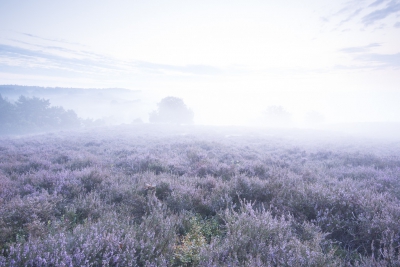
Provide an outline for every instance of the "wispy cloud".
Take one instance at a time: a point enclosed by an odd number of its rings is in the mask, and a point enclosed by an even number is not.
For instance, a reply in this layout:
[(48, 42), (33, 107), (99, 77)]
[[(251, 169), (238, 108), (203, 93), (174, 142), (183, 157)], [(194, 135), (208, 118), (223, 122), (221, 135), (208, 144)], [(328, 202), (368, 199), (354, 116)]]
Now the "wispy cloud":
[(46, 38), (36, 35), (34, 35), (29, 33), (21, 32), (17, 32), (20, 34), (30, 37), (42, 40), (48, 41), (61, 43), (66, 44), (70, 44), (82, 46), (86, 46), (84, 45), (79, 43), (71, 42), (68, 41), (63, 39), (56, 39)]
[(372, 48), (381, 46), (381, 44), (379, 43), (372, 43), (370, 44), (365, 46), (351, 47), (343, 48), (339, 50), (340, 52), (349, 53), (364, 53), (370, 51), (371, 49)]
[[(362, 18), (362, 20), (363, 24), (367, 26), (376, 22), (377, 21), (381, 20), (392, 14), (394, 14), (400, 11), (400, 3), (397, 1), (392, 0), (394, 1), (389, 2), (385, 8), (376, 10), (372, 12), (371, 12)], [(375, 3), (378, 2), (377, 0)]]
[(350, 55), (356, 61), (363, 64), (361, 65), (357, 65), (356, 68), (383, 68), (394, 67), (396, 68), (400, 67), (400, 53), (391, 54), (387, 54), (371, 53), (374, 48), (383, 46), (379, 43), (372, 43), (364, 46), (348, 47), (340, 49), (339, 52), (345, 53)]
[(392, 54), (379, 54), (371, 53), (369, 54), (365, 54), (357, 56), (356, 59), (361, 61), (378, 64), (375, 66), (381, 68), (392, 67), (399, 68), (400, 66), (400, 53)]
[(181, 66), (162, 64), (140, 61), (127, 61), (119, 60), (86, 51), (69, 49), (61, 46), (45, 45), (32, 44), (28, 42), (12, 40), (24, 46), (0, 44), (0, 71), (11, 68), (14, 70), (19, 67), (21, 71), (36, 68), (35, 72), (39, 69), (48, 70), (53, 69), (62, 70), (66, 72), (83, 73), (98, 75), (100, 73), (116, 74), (117, 73), (143, 73), (162, 74), (185, 75), (218, 75), (224, 72), (216, 67), (205, 65), (191, 65)]
[(357, 15), (364, 9), (360, 8), (356, 10), (349, 15), (348, 16), (347, 18), (341, 21), (341, 25), (342, 24), (349, 21), (353, 18), (357, 16)]
[[(111, 59), (106, 57), (103, 55), (84, 50), (78, 49), (72, 49), (65, 47), (61, 46), (49, 45), (44, 45), (27, 42), (15, 39), (7, 39), (15, 43), (24, 45), (26, 47), (30, 47), (25, 50), (41, 51), (45, 51), (45, 53), (49, 54), (64, 55), (64, 57), (69, 58), (89, 58), (93, 60), (98, 60), (103, 61), (107, 59), (108, 61), (112, 61)], [(46, 40), (48, 40), (44, 38), (40, 39)], [(14, 47), (18, 47), (20, 46), (16, 46)], [(62, 53), (57, 53), (60, 52)]]
[(118, 69), (118, 67), (106, 58), (94, 60), (89, 58), (79, 58), (69, 57), (57, 55), (41, 50), (36, 50), (28, 49), (17, 46), (15, 46), (0, 44), (0, 59), (7, 59), (10, 61), (14, 61), (14, 65), (18, 65), (18, 61), (22, 67), (26, 66), (26, 63), (29, 67), (30, 63), (36, 63), (35, 66), (37, 67), (50, 68), (60, 68), (71, 71), (95, 71), (96, 68), (114, 69)]
[(194, 65), (178, 66), (174, 65), (158, 64), (147, 62), (139, 62), (135, 64), (141, 69), (147, 69), (152, 71), (163, 72), (179, 72), (185, 74), (207, 75), (217, 75), (222, 74), (222, 70), (218, 68), (212, 66), (204, 65)]
[(379, 21), (384, 21), (388, 16), (400, 13), (400, 0), (377, 0), (375, 1), (348, 1), (341, 7), (339, 11), (335, 12), (330, 16), (327, 17), (327, 19), (335, 23), (335, 30), (340, 30), (345, 25), (348, 29), (349, 21), (356, 22), (364, 26), (369, 26)]
[(370, 4), (369, 7), (374, 7), (379, 5), (385, 2), (390, 1), (388, 0), (376, 0), (376, 1)]

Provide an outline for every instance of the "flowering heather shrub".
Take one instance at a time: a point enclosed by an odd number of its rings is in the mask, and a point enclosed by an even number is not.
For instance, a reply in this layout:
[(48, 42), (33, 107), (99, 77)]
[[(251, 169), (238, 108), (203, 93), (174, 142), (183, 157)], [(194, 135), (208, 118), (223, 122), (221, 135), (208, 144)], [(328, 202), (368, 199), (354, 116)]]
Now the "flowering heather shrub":
[(203, 266), (215, 266), (222, 265), (226, 263), (231, 266), (335, 266), (339, 263), (334, 257), (334, 251), (331, 246), (330, 242), (324, 240), (324, 234), (319, 231), (317, 227), (307, 223), (299, 224), (293, 221), (290, 216), (274, 217), (270, 212), (263, 209), (255, 210), (250, 202), (243, 201), (239, 211), (235, 211), (231, 209), (224, 210), (223, 219), (225, 221), (226, 237), (213, 239), (210, 245), (202, 250)]
[(9, 201), (12, 198), (17, 195), (17, 189), (18, 191), (17, 185), (15, 182), (7, 178), (7, 176), (1, 173), (0, 174), (0, 204), (5, 201)]
[(398, 143), (375, 143), (351, 139), (327, 140), (300, 132), (272, 132), (264, 133), (237, 128), (208, 128), (179, 126), (169, 129), (152, 125), (133, 126), (0, 139), (0, 266), (398, 266), (400, 261), (400, 151)]
[(10, 243), (27, 239), (32, 236), (38, 236), (38, 232), (45, 232), (44, 224), (51, 220), (59, 214), (57, 207), (57, 205), (60, 199), (57, 195), (49, 195), (45, 190), (43, 193), (35, 192), (37, 193), (21, 198), (18, 196), (3, 204), (0, 208), (0, 235), (1, 239), (0, 246), (2, 248), (7, 247)]
[[(172, 254), (172, 245), (174, 241), (174, 231), (169, 229), (168, 225), (169, 218), (163, 222), (156, 220), (158, 215), (153, 215), (140, 225), (131, 225), (122, 218), (117, 218), (117, 214), (106, 214), (101, 221), (94, 223), (89, 221), (83, 225), (79, 225), (71, 231), (66, 231), (51, 224), (49, 233), (45, 235), (47, 243), (37, 239), (32, 239), (25, 243), (20, 243), (9, 250), (8, 259), (3, 261), (4, 266), (29, 266), (144, 266), (151, 262), (161, 267), (166, 261), (165, 256)], [(153, 224), (159, 224), (154, 228)], [(171, 247), (167, 246), (171, 242)]]

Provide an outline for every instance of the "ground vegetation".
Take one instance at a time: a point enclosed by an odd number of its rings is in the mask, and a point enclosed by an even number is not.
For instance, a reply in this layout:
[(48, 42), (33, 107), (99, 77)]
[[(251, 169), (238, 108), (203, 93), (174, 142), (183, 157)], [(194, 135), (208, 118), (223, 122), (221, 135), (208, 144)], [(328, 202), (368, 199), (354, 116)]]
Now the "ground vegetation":
[(103, 129), (99, 128), (76, 132), (67, 132), (14, 138), (5, 136), (0, 139), (0, 266), (399, 266), (400, 224), (400, 157), (399, 143), (377, 142), (320, 134), (316, 136), (304, 131), (260, 131), (238, 128), (179, 126), (167, 129), (159, 125), (140, 124)]

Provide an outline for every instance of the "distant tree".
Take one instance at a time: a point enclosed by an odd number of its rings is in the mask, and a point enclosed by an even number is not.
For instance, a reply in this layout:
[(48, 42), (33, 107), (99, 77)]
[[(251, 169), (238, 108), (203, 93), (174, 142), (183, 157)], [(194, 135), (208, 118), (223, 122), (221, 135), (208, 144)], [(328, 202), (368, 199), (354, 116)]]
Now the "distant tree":
[(182, 124), (192, 124), (194, 115), (193, 111), (187, 107), (184, 103), (182, 99), (175, 97), (168, 96), (170, 97), (163, 98), (159, 104), (158, 102), (158, 110), (154, 111), (149, 114), (149, 121), (153, 123), (159, 123)]
[(291, 124), (292, 120), (291, 118), (291, 114), (285, 110), (282, 106), (269, 106), (265, 112), (266, 124), (270, 126), (279, 127), (288, 126)]
[(55, 130), (70, 129), (80, 127), (81, 121), (75, 112), (71, 110), (66, 111), (61, 107), (50, 107), (50, 100), (40, 99), (36, 97), (28, 98), (30, 97), (20, 96), (18, 100), (13, 104), (4, 99), (0, 96), (0, 133), (5, 134), (16, 134), (42, 131)]
[(0, 95), (0, 133), (7, 133), (12, 132), (13, 125), (15, 122), (17, 118), (16, 110), (14, 105), (13, 104), (9, 102)]
[(48, 109), (49, 120), (49, 124), (52, 128), (69, 129), (76, 128), (80, 126), (81, 125), (81, 121), (73, 110), (67, 110), (67, 111), (62, 107), (56, 106), (58, 107), (52, 107)]
[(30, 98), (24, 96), (20, 96), (18, 100), (15, 103), (16, 111), (18, 115), (19, 121), (19, 126), (23, 128), (33, 129), (37, 128), (38, 129), (42, 128), (42, 129), (46, 128), (51, 124), (51, 120), (50, 115), (48, 111), (50, 104), (49, 100), (42, 99), (35, 97)]

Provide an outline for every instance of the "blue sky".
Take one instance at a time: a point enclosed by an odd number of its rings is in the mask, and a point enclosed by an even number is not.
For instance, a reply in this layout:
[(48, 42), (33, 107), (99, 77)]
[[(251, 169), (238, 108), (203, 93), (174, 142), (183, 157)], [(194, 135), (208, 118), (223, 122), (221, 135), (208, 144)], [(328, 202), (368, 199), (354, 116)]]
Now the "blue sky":
[(227, 124), (246, 123), (255, 119), (270, 105), (280, 105), (293, 114), (299, 123), (307, 112), (317, 111), (325, 116), (327, 122), (356, 121), (400, 121), (400, 0), (344, 1), (289, 0), (273, 1), (109, 1), (102, 0), (71, 1), (14, 1), (0, 0), (0, 84), (11, 84), (92, 88), (120, 87), (144, 91), (156, 100), (169, 95), (182, 97), (186, 103), (194, 109), (197, 123)]

